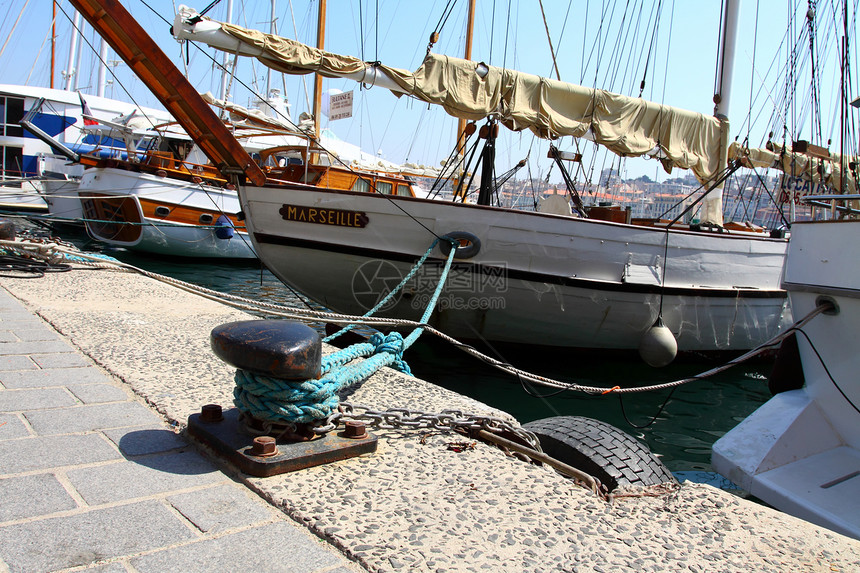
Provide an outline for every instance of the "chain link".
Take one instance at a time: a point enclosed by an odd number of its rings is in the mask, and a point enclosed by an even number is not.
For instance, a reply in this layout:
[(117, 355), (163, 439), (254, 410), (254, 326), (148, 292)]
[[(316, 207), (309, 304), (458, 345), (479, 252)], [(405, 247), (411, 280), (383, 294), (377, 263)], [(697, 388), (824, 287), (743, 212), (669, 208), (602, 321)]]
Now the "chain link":
[(513, 436), (536, 451), (541, 452), (540, 442), (535, 434), (523, 428), (518, 424), (499, 417), (467, 413), (457, 410), (444, 410), (439, 413), (429, 413), (418, 410), (395, 408), (383, 411), (374, 410), (368, 407), (347, 402), (341, 402), (339, 411), (325, 419), (314, 431), (318, 433), (326, 433), (336, 428), (339, 423), (351, 420), (364, 422), (368, 428), (389, 429), (425, 429), (454, 431), (455, 430), (485, 430), (492, 433)]

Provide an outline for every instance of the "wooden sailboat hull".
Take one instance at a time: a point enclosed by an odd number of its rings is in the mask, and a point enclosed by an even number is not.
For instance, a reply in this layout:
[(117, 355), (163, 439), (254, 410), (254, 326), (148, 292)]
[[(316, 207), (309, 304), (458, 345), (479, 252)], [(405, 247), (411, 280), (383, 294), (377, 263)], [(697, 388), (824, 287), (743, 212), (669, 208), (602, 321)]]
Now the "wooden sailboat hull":
[[(677, 231), (496, 208), (291, 186), (286, 188), (249, 186), (242, 190), (242, 205), (258, 256), (280, 279), (334, 310), (362, 315), (404, 277), (437, 236), (459, 231), (474, 236), (481, 244), (476, 255), (458, 261), (432, 322), (451, 335), (464, 338), (582, 348), (635, 349), (662, 309), (664, 321), (677, 338), (680, 351), (712, 351), (749, 349), (778, 332), (792, 318), (780, 280), (787, 241), (762, 237)], [(407, 285), (404, 294), (380, 314), (417, 320), (437, 282), (443, 255), (437, 245), (430, 261)]]
[[(256, 255), (242, 223), (238, 220), (239, 202), (236, 192), (203, 184), (163, 177), (153, 174), (113, 168), (95, 168), (87, 170), (81, 179), (79, 191), (89, 234), (98, 240), (119, 247), (168, 256), (206, 258), (253, 259)], [(231, 238), (219, 238), (219, 230), (223, 235), (223, 226), (217, 223), (222, 214), (228, 217), (233, 227)]]

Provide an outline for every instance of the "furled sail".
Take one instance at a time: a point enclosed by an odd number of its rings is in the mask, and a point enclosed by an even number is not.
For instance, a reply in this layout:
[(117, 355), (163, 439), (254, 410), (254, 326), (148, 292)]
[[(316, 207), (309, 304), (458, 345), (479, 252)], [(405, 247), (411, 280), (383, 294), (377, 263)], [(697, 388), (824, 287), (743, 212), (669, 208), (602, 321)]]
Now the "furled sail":
[(774, 168), (790, 176), (794, 176), (813, 183), (826, 185), (836, 193), (843, 192), (855, 195), (858, 191), (856, 176), (848, 166), (857, 163), (859, 157), (853, 156), (842, 158), (839, 154), (829, 153), (829, 157), (818, 157), (805, 153), (790, 151), (775, 143), (769, 143), (767, 149), (747, 148), (734, 141), (729, 147), (728, 155), (731, 160), (740, 160), (745, 166), (755, 168)]
[(622, 156), (652, 155), (660, 159), (668, 172), (674, 167), (689, 168), (703, 184), (715, 179), (725, 164), (727, 123), (714, 117), (608, 92), (461, 59), (430, 53), (415, 72), (364, 62), (358, 58), (330, 53), (289, 39), (203, 18), (185, 7), (181, 7), (174, 26), (174, 34), (181, 39), (194, 39), (235, 54), (253, 56), (272, 69), (291, 74), (317, 73), (329, 77), (344, 77), (388, 88), (443, 107), (451, 116), (476, 121), (494, 113), (506, 127), (516, 131), (528, 129), (540, 137), (555, 138), (563, 136), (586, 137)]

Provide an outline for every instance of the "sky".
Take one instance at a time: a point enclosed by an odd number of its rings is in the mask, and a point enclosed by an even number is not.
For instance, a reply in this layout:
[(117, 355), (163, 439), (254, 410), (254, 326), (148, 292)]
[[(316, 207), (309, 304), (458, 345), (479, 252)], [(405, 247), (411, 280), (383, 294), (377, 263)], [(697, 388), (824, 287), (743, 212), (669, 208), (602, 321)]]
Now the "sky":
[[(718, 0), (534, 0), (524, 2), (477, 0), (472, 59), (543, 76), (555, 77), (547, 33), (548, 28), (562, 80), (638, 97), (643, 75), (646, 83), (642, 98), (712, 115), (721, 4)], [(806, 48), (802, 25), (788, 30), (788, 13), (806, 14), (807, 0), (742, 0), (731, 104), (729, 110), (733, 136), (761, 146), (774, 126), (789, 125), (796, 138), (816, 138), (808, 96), (811, 66), (802, 52), (797, 68), (797, 105), (782, 112), (785, 121), (772, 121), (775, 108), (782, 107), (780, 81), (788, 55), (786, 38), (796, 38), (801, 48)], [(326, 79), (323, 90), (354, 91), (355, 106), (353, 118), (322, 122), (339, 137), (391, 161), (439, 165), (450, 153), (455, 140), (456, 120), (413, 99), (397, 98), (381, 88), (364, 89), (347, 79)], [(421, 63), (431, 34), (451, 0), (328, 0), (325, 49), (414, 71)], [(48, 86), (50, 79), (50, 42), (51, 12), (45, 0), (1, 0), (0, 38), (8, 38), (0, 49), (0, 79), (4, 83)], [(546, 158), (548, 144), (526, 132), (514, 133), (504, 130), (497, 146), (497, 174), (528, 157), (528, 169), (516, 176), (560, 179)], [(186, 68), (184, 49), (169, 33), (175, 3), (171, 0), (121, 0), (179, 68)], [(815, 66), (821, 83), (822, 139), (838, 138), (835, 59), (839, 34), (825, 30), (826, 57)], [(277, 0), (275, 18), (279, 35), (315, 44), (318, 1)], [(586, 159), (576, 178), (593, 178), (611, 164), (626, 177), (646, 175), (654, 180), (668, 177), (656, 161), (631, 158), (620, 161), (583, 143)], [(455, 0), (433, 52), (463, 56), (468, 0)], [(116, 76), (105, 95), (152, 107), (162, 107), (123, 63), (110, 67)], [(215, 51), (192, 48), (187, 58), (188, 79), (201, 91), (218, 92), (222, 75), (208, 55)], [(72, 11), (68, 0), (60, 0), (56, 20), (55, 87), (63, 87), (62, 71), (67, 69)], [(270, 84), (287, 90), (294, 120), (310, 107), (308, 96), (313, 90), (312, 76), (274, 76)], [(271, 3), (257, 0), (234, 0), (233, 22), (248, 27), (269, 31)], [(77, 87), (84, 93), (96, 93), (94, 61), (98, 43), (89, 27), (84, 35), (94, 47), (84, 46)], [(267, 70), (253, 60), (241, 58), (235, 79), (259, 93), (265, 92)], [(247, 106), (252, 92), (237, 83), (232, 95), (235, 102)], [(207, 15), (217, 20), (226, 20), (227, 0), (222, 0)], [(819, 18), (833, 25), (829, 2), (821, 2)], [(556, 143), (563, 150), (576, 150), (570, 137)], [(852, 0), (851, 33), (853, 37), (856, 0)], [(210, 0), (189, 4), (201, 11)], [(849, 100), (860, 94), (849, 86)]]

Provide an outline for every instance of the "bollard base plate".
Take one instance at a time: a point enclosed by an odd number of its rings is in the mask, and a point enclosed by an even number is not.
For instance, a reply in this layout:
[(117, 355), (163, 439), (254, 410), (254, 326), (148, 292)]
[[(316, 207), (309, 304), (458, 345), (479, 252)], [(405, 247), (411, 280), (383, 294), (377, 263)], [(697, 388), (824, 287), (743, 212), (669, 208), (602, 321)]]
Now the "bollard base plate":
[(267, 457), (250, 455), (254, 436), (244, 433), (244, 427), (239, 421), (239, 409), (233, 408), (223, 412), (223, 419), (216, 422), (205, 422), (200, 419), (200, 413), (192, 414), (188, 419), (188, 430), (189, 434), (210, 447), (244, 473), (258, 477), (266, 477), (294, 471), (345, 459), (376, 451), (377, 438), (369, 433), (365, 438), (355, 439), (347, 438), (331, 433), (311, 441), (285, 443), (277, 442), (278, 454)]

